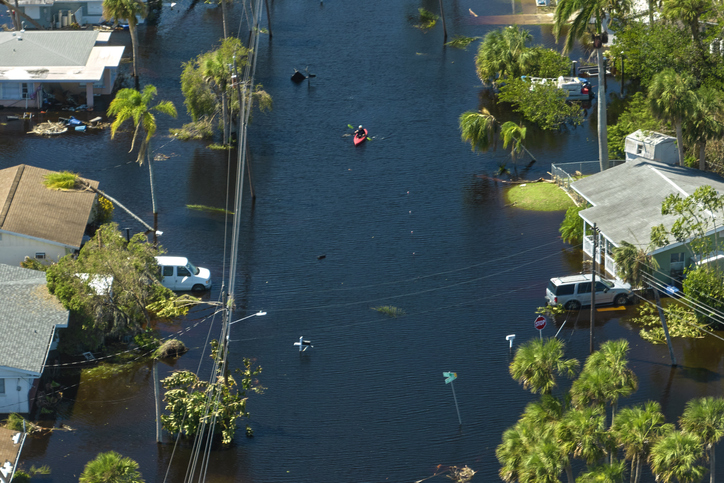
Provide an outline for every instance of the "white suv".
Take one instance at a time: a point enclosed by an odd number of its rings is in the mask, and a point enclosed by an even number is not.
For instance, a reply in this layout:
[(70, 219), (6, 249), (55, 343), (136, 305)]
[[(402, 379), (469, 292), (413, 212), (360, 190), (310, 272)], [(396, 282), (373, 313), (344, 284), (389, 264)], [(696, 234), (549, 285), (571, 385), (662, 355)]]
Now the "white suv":
[[(550, 305), (561, 305), (570, 310), (576, 310), (585, 305), (591, 305), (591, 273), (561, 277), (552, 278), (549, 282), (546, 292), (546, 302)], [(615, 280), (608, 280), (596, 277), (596, 290), (595, 299), (596, 305), (603, 304), (625, 305), (629, 302), (632, 294), (631, 285)]]

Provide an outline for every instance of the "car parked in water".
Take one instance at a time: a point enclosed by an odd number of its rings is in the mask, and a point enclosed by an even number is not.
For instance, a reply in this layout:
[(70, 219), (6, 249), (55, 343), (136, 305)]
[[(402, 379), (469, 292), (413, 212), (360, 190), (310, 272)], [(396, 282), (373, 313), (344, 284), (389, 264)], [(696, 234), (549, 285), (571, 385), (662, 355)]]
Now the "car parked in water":
[[(591, 304), (592, 274), (580, 274), (554, 278), (550, 279), (546, 291), (546, 301), (549, 306), (562, 305), (568, 310), (579, 310), (582, 306)], [(603, 279), (597, 276), (595, 282), (596, 289), (595, 298), (596, 305), (603, 304), (626, 305), (631, 299), (632, 293), (630, 285), (617, 280)]]
[(212, 282), (209, 269), (201, 267), (197, 267), (190, 262), (186, 257), (166, 256), (157, 256), (156, 259), (161, 271), (161, 284), (170, 289), (176, 291), (198, 291), (209, 290), (212, 286)]

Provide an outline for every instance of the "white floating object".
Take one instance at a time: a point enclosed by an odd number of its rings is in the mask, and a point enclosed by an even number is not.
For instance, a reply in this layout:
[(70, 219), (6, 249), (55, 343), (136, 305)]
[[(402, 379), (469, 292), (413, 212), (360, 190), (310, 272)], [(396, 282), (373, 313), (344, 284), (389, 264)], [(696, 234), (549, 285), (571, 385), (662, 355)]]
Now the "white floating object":
[(506, 340), (509, 341), (509, 348), (512, 348), (513, 342), (516, 336), (514, 335), (516, 334), (511, 334), (506, 336)]
[(311, 342), (311, 341), (303, 339), (303, 336), (300, 336), (299, 341), (294, 343), (294, 346), (298, 346), (299, 348), (299, 352), (302, 352), (307, 350), (307, 348), (312, 347)]

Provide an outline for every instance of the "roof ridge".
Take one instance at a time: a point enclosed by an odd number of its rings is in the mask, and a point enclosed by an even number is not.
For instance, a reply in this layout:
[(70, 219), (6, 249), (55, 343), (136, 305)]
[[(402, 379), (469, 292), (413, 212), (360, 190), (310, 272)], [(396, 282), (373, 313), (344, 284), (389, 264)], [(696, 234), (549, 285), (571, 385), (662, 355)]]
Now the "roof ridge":
[(4, 225), (5, 220), (11, 204), (16, 192), (18, 186), (26, 165), (22, 164), (17, 166), (17, 170), (6, 199), (1, 212), (0, 210), (0, 228)]

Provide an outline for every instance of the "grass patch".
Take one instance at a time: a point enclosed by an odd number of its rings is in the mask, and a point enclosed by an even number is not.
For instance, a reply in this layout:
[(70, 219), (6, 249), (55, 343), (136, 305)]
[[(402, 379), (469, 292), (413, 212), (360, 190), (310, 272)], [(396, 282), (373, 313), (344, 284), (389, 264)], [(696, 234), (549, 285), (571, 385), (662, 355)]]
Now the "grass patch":
[(575, 204), (568, 195), (554, 183), (540, 182), (534, 183), (526, 183), (512, 186), (506, 193), (506, 201), (510, 204), (522, 209), (537, 211), (564, 211)]
[(418, 22), (418, 23), (414, 25), (417, 28), (426, 31), (430, 29), (435, 26), (436, 22), (439, 17), (431, 12), (423, 8), (418, 8), (419, 17), (412, 20)]
[(406, 313), (402, 309), (392, 306), (380, 306), (378, 307), (373, 307), (372, 309), (378, 312), (386, 315), (390, 317), (396, 317), (404, 315)]
[(204, 205), (186, 205), (187, 208), (193, 210), (210, 212), (215, 213), (228, 214), (233, 215), (234, 213), (225, 209), (221, 208), (212, 207)]
[(87, 376), (96, 377), (102, 379), (115, 376), (124, 372), (132, 367), (132, 363), (118, 364), (113, 364), (101, 363), (95, 367), (83, 370), (84, 375)]
[(230, 150), (232, 146), (228, 145), (221, 144), (215, 143), (213, 143), (208, 146), (209, 149), (214, 150)]

